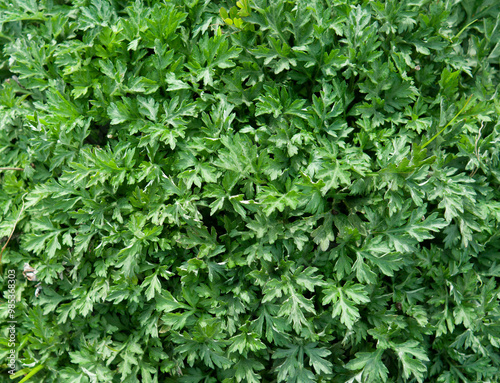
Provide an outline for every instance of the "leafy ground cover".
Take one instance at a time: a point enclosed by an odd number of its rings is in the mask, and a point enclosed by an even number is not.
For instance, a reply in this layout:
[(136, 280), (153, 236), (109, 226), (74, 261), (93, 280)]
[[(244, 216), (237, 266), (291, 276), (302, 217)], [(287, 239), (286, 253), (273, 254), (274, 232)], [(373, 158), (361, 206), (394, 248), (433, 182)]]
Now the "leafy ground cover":
[[(0, 356), (10, 355), (8, 318), (16, 320), (16, 382), (27, 373), (31, 382), (299, 382), (499, 382), (500, 365), (500, 137), (499, 110), (500, 4), (497, 0), (329, 1), (240, 0), (236, 3), (216, 1), (0, 0), (0, 177), (0, 233), (3, 248)], [(8, 270), (16, 271), (16, 306), (11, 318), (8, 306)], [(8, 382), (8, 365), (2, 361), (1, 372)], [(26, 262), (37, 272), (21, 274)]]

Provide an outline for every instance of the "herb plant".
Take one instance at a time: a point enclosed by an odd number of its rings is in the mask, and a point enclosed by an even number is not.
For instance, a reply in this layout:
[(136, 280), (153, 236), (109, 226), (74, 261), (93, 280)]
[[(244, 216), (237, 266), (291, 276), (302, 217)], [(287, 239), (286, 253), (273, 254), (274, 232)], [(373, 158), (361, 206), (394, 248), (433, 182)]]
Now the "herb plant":
[[(3, 245), (0, 357), (8, 356), (7, 270), (16, 270), (16, 379), (25, 375), (33, 382), (224, 382), (342, 382), (500, 382), (500, 97), (500, 3), (495, 0), (242, 0), (236, 1), (182, 0), (0, 0), (0, 237)], [(24, 263), (35, 270), (40, 286), (22, 275)], [(7, 382), (8, 366), (3, 361), (0, 369)]]

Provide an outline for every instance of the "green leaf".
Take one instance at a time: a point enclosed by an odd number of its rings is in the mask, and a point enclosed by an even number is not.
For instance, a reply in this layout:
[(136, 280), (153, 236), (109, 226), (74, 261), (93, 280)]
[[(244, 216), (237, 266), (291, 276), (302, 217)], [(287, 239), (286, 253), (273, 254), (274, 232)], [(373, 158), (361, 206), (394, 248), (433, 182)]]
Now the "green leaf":
[(335, 161), (333, 166), (326, 166), (318, 172), (318, 176), (325, 182), (325, 186), (322, 189), (322, 194), (323, 196), (331, 190), (337, 190), (341, 184), (342, 185), (346, 186), (350, 185), (350, 174), (348, 170), (348, 166), (344, 164), (340, 164), (339, 161)]
[(263, 364), (254, 359), (246, 359), (240, 360), (234, 365), (235, 371), (235, 377), (237, 382), (245, 381), (249, 383), (257, 383), (261, 381), (259, 374), (256, 371), (264, 370), (265, 366)]
[(399, 358), (403, 366), (403, 375), (406, 380), (413, 374), (419, 382), (423, 382), (427, 371), (426, 365), (423, 363), (429, 361), (429, 359), (422, 348), (419, 342), (413, 340), (400, 344), (393, 344), (393, 347)]
[(138, 77), (130, 80), (127, 86), (128, 92), (133, 93), (139, 93), (150, 94), (155, 92), (159, 87), (156, 81), (149, 79), (145, 77)]
[(190, 309), (190, 307), (184, 304), (180, 303), (174, 298), (170, 292), (162, 290), (160, 294), (157, 294), (155, 299), (156, 301), (156, 306), (157, 310), (166, 312), (168, 313), (172, 311), (176, 310), (180, 308)]
[(324, 223), (312, 232), (313, 239), (315, 243), (319, 245), (322, 251), (327, 251), (331, 241), (332, 243), (335, 238), (333, 231), (333, 215), (329, 214), (325, 218)]
[(315, 369), (316, 373), (320, 374), (322, 373), (327, 374), (331, 374), (333, 365), (330, 361), (329, 361), (324, 358), (328, 356), (332, 353), (330, 351), (324, 348), (317, 348), (317, 343), (308, 343), (304, 348), (304, 352), (309, 358), (309, 364)]
[(322, 276), (318, 275), (314, 275), (320, 270), (314, 267), (308, 267), (304, 270), (300, 267), (293, 274), (297, 276), (295, 280), (297, 284), (312, 292), (316, 291), (315, 290), (315, 286), (323, 286), (327, 284), (322, 280)]
[(143, 287), (148, 286), (145, 293), (146, 297), (147, 302), (148, 301), (155, 297), (157, 293), (160, 294), (162, 289), (161, 284), (158, 278), (157, 273), (155, 273), (150, 276), (147, 277), (143, 282), (141, 286)]
[(341, 287), (328, 287), (324, 289), (325, 295), (321, 304), (326, 305), (332, 302), (333, 306), (332, 317), (336, 317), (340, 316), (340, 321), (350, 329), (352, 328), (354, 324), (360, 317), (358, 307), (357, 309), (356, 304), (366, 303), (370, 301), (363, 285), (349, 283)]
[(387, 381), (389, 371), (382, 361), (383, 349), (378, 349), (373, 352), (360, 352), (356, 353), (356, 358), (348, 362), (345, 367), (350, 370), (357, 371), (361, 371), (363, 379), (366, 381), (377, 382), (383, 382)]

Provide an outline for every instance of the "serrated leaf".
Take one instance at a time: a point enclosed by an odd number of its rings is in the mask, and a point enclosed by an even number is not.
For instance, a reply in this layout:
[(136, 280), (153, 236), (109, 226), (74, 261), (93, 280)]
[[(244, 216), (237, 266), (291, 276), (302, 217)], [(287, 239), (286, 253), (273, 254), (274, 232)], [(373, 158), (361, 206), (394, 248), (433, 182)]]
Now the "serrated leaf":
[(387, 381), (388, 373), (389, 372), (387, 368), (381, 360), (383, 352), (382, 348), (377, 350), (373, 352), (360, 352), (356, 353), (356, 358), (347, 363), (345, 367), (350, 370), (357, 371), (361, 369), (364, 380), (371, 381)]

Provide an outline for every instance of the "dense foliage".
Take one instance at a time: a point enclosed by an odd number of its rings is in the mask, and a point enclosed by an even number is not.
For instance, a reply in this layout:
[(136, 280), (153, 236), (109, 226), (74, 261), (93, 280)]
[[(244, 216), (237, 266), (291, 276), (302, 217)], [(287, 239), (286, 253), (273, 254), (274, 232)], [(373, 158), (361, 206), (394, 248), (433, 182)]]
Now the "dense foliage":
[[(499, 113), (500, 3), (496, 0), (241, 0), (237, 1), (183, 0), (0, 0), (0, 177), (0, 237), (6, 248), (2, 256), (1, 358), (8, 356), (7, 270), (16, 270), (17, 377), (33, 372), (31, 382), (300, 382), (500, 382), (500, 134)], [(36, 270), (41, 290), (21, 273), (26, 262)], [(9, 381), (6, 363), (0, 370)]]

